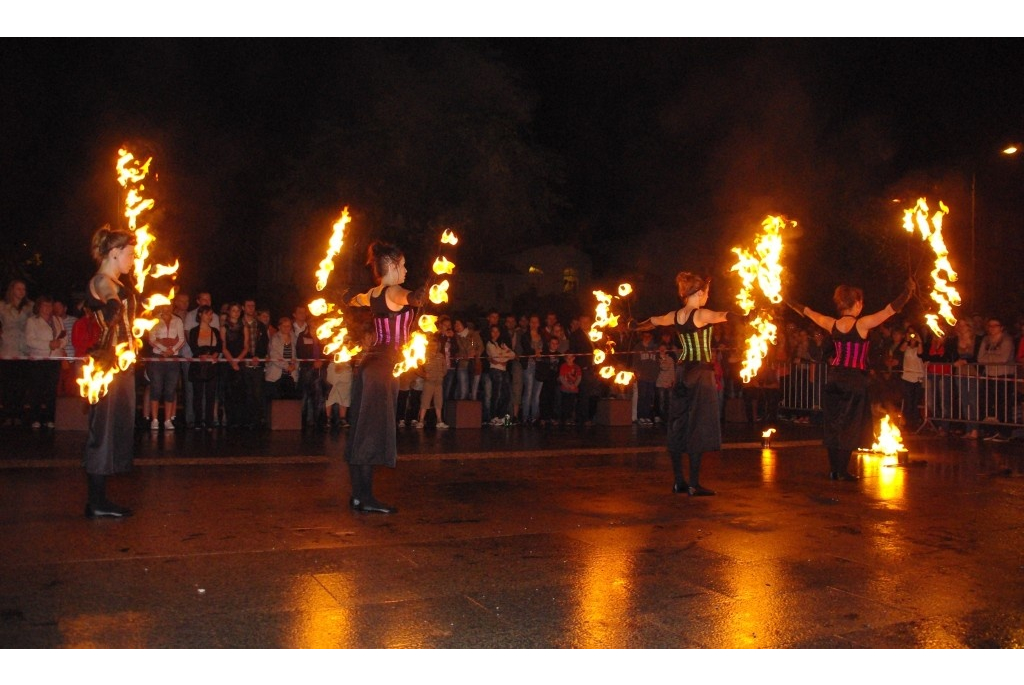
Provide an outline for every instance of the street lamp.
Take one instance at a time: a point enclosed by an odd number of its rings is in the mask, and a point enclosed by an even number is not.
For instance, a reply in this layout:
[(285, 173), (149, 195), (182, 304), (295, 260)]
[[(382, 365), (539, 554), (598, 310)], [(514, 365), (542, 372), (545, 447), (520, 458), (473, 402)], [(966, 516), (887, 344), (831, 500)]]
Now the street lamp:
[[(976, 308), (978, 301), (978, 296), (976, 288), (976, 275), (977, 271), (976, 264), (976, 189), (977, 163), (972, 173), (971, 194), (971, 270), (970, 293), (972, 299), (972, 303)], [(1000, 152), (1005, 156), (1014, 156), (1018, 151), (1018, 147), (1014, 145), (1009, 145)]]

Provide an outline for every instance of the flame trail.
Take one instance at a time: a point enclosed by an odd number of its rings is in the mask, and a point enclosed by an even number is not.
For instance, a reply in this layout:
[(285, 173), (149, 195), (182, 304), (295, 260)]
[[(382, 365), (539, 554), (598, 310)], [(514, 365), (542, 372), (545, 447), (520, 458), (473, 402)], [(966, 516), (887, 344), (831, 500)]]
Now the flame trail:
[(938, 315), (930, 313), (925, 316), (926, 322), (930, 329), (940, 337), (945, 335), (938, 323), (938, 317), (942, 317), (950, 326), (956, 325), (957, 320), (952, 308), (961, 304), (960, 293), (949, 283), (956, 282), (958, 277), (949, 260), (949, 254), (942, 235), (943, 216), (949, 213), (948, 207), (940, 201), (939, 210), (934, 213), (929, 221), (928, 215), (929, 209), (925, 198), (919, 198), (914, 208), (904, 210), (904, 228), (909, 233), (914, 233), (916, 228), (920, 233), (921, 240), (928, 243), (935, 258), (934, 267), (931, 271), (932, 287), (929, 297), (938, 306)]
[[(762, 222), (762, 232), (756, 236), (753, 251), (740, 247), (731, 248), (737, 256), (737, 262), (729, 269), (738, 273), (742, 285), (735, 299), (743, 313), (748, 314), (758, 307), (758, 301), (764, 299), (769, 304), (777, 304), (782, 301), (781, 260), (783, 245), (781, 233), (784, 228), (797, 226), (795, 222), (780, 216), (768, 216)], [(740, 374), (742, 381), (747, 384), (757, 374), (768, 351), (768, 345), (776, 342), (777, 328), (766, 306), (762, 306), (748, 327), (752, 331), (746, 340), (747, 345)]]
[[(157, 280), (169, 276), (176, 277), (179, 266), (178, 259), (173, 265), (149, 264), (150, 248), (156, 240), (148, 223), (139, 226), (141, 216), (155, 206), (155, 200), (146, 196), (144, 182), (148, 175), (152, 158), (142, 162), (122, 146), (115, 166), (119, 185), (125, 189), (124, 212), (128, 227), (135, 235), (136, 244), (134, 250), (133, 271), (136, 291), (141, 295), (145, 293), (147, 279)], [(105, 370), (102, 363), (89, 356), (82, 368), (82, 377), (77, 380), (81, 394), (93, 405), (106, 394), (116, 372), (128, 370), (135, 361), (137, 351), (142, 345), (141, 338), (159, 322), (152, 312), (158, 307), (170, 304), (174, 297), (175, 290), (172, 286), (167, 294), (157, 293), (140, 301), (142, 310), (131, 324), (131, 340), (116, 346), (114, 366)]]
[[(324, 354), (332, 356), (337, 364), (346, 362), (361, 351), (360, 346), (349, 347), (346, 343), (348, 332), (343, 316), (339, 311), (336, 316), (326, 319), (317, 327), (316, 334), (318, 340), (327, 340), (323, 350)], [(351, 221), (347, 205), (338, 220), (333, 224), (331, 236), (325, 256), (320, 262), (316, 273), (316, 288), (318, 292), (324, 289), (334, 268), (334, 260), (343, 247), (345, 229)], [(318, 317), (337, 311), (336, 306), (321, 297), (310, 302), (307, 307), (311, 314)]]
[[(437, 333), (436, 322), (438, 316), (422, 314), (418, 320), (419, 331), (413, 332), (410, 339), (402, 348), (403, 360), (396, 364), (393, 371), (395, 377), (418, 367), (426, 361), (426, 351), (429, 340), (424, 333)], [(431, 303), (438, 305), (449, 302), (448, 292), (450, 285), (449, 280), (445, 279), (438, 283), (432, 284), (429, 289), (428, 298)], [(454, 271), (456, 265), (445, 256), (439, 254), (435, 259), (432, 265), (432, 271), (436, 276), (451, 275)], [(456, 246), (459, 240), (456, 234), (449, 229), (445, 229), (442, 233), (439, 243), (442, 250), (447, 245)]]
[[(600, 290), (592, 291), (597, 300), (593, 322), (590, 329), (587, 333), (590, 340), (596, 344), (604, 338), (603, 328), (617, 328), (619, 321), (619, 316), (612, 313), (613, 300), (625, 298), (633, 292), (632, 286), (628, 282), (618, 285), (618, 296), (613, 296)], [(634, 373), (627, 371), (619, 371), (611, 365), (601, 367), (598, 374), (606, 380), (613, 379), (617, 385), (626, 386), (634, 379)], [(605, 343), (605, 349), (596, 348), (593, 353), (593, 363), (598, 367), (606, 361), (606, 350), (609, 355), (614, 353), (614, 341), (608, 339)]]

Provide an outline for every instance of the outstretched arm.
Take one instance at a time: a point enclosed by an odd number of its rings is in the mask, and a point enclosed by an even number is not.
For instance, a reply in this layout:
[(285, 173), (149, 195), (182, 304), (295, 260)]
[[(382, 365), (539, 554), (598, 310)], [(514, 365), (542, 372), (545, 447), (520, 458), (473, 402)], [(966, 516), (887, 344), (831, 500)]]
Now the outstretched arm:
[(874, 328), (901, 311), (916, 290), (916, 282), (912, 279), (907, 279), (903, 292), (888, 305), (883, 309), (872, 314), (861, 317), (858, 321), (858, 327), (864, 332)]
[(630, 320), (627, 325), (627, 328), (632, 331), (646, 331), (653, 330), (657, 327), (662, 326), (670, 326), (674, 324), (676, 310), (662, 315), (653, 316), (640, 322)]

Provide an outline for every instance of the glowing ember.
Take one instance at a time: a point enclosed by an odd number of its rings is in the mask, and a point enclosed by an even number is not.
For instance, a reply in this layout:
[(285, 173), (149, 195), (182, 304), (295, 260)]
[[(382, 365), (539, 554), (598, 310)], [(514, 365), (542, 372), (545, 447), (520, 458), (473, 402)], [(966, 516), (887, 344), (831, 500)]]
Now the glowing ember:
[(343, 210), (341, 216), (335, 223), (332, 228), (332, 233), (325, 257), (322, 259), (316, 272), (317, 279), (316, 286), (317, 291), (322, 291), (326, 286), (329, 276), (334, 268), (334, 258), (340, 253), (343, 243), (345, 229), (347, 225), (351, 220), (347, 205)]
[(943, 216), (949, 212), (949, 208), (940, 201), (939, 205), (940, 209), (929, 218), (929, 208), (925, 199), (921, 197), (913, 209), (904, 210), (904, 227), (908, 233), (914, 233), (915, 227), (920, 233), (921, 239), (929, 244), (935, 257), (934, 267), (931, 272), (932, 289), (928, 296), (938, 306), (938, 316), (929, 313), (925, 318), (928, 326), (937, 336), (943, 336), (944, 332), (938, 324), (938, 317), (942, 317), (950, 326), (955, 325), (957, 320), (951, 307), (961, 305), (960, 293), (950, 283), (956, 281), (958, 277), (949, 260), (949, 254), (942, 236)]
[[(784, 228), (796, 226), (796, 222), (777, 216), (767, 216), (762, 223), (762, 232), (756, 237), (753, 252), (737, 246), (731, 249), (737, 256), (737, 262), (729, 270), (737, 272), (741, 282), (741, 287), (736, 297), (737, 304), (744, 314), (748, 314), (758, 306), (758, 300), (765, 299), (768, 304), (777, 304), (782, 301), (781, 260), (783, 245), (781, 233)], [(740, 374), (742, 381), (747, 384), (757, 374), (768, 351), (768, 345), (776, 342), (777, 328), (770, 313), (766, 309), (762, 309), (748, 326), (751, 332), (746, 341), (747, 345)]]
[(435, 304), (448, 303), (448, 296), (449, 282), (447, 279), (438, 284), (431, 285), (428, 296), (430, 301)]
[(436, 326), (437, 316), (425, 314), (419, 317), (418, 322), (419, 328), (426, 333), (437, 333), (438, 330)]
[(456, 265), (443, 256), (436, 259), (433, 265), (433, 272), (438, 275), (446, 274), (451, 276)]
[(878, 435), (876, 441), (871, 447), (871, 451), (882, 454), (886, 456), (895, 456), (906, 449), (901, 439), (901, 432), (890, 420), (889, 415), (885, 415), (881, 421)]

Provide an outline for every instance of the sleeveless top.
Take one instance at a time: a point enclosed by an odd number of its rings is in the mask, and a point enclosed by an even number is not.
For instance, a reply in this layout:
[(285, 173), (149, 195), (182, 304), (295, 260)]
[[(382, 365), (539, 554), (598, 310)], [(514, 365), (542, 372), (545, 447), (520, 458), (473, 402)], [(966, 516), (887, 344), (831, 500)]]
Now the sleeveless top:
[(122, 284), (118, 284), (117, 297), (120, 302), (120, 306), (113, 316), (111, 320), (107, 320), (105, 313), (106, 302), (98, 299), (94, 293), (91, 281), (86, 301), (99, 328), (99, 341), (94, 349), (105, 350), (113, 352), (118, 344), (124, 343), (132, 338), (132, 328), (135, 315), (135, 307), (136, 303), (134, 290), (126, 287)]
[(244, 324), (240, 319), (239, 323), (233, 326), (228, 322), (224, 322), (223, 339), (224, 345), (233, 357), (238, 358), (245, 350), (245, 343)]
[(868, 353), (870, 344), (868, 340), (861, 338), (857, 330), (856, 319), (854, 325), (847, 333), (840, 332), (834, 322), (831, 334), (835, 350), (834, 356), (830, 362), (830, 366), (854, 369), (865, 371), (867, 370)]
[(393, 311), (388, 308), (385, 296), (386, 288), (382, 288), (379, 295), (370, 297), (370, 308), (373, 319), (375, 334), (374, 348), (391, 348), (397, 350), (409, 341), (414, 312), (414, 308), (407, 304), (399, 311)]
[(713, 341), (713, 328), (710, 324), (698, 329), (693, 320), (697, 309), (693, 309), (683, 324), (678, 323), (678, 309), (674, 318), (674, 328), (678, 335), (681, 345), (681, 351), (679, 357), (679, 361), (687, 362), (712, 363), (713, 359), (712, 345)]

